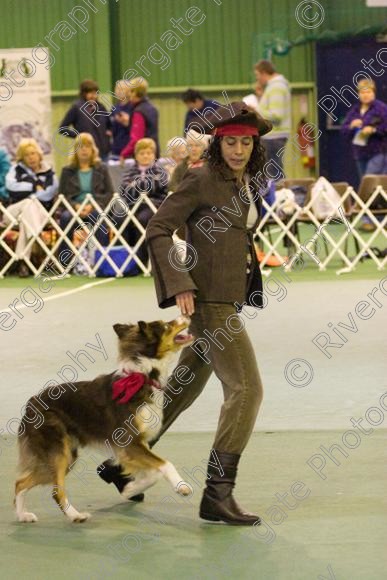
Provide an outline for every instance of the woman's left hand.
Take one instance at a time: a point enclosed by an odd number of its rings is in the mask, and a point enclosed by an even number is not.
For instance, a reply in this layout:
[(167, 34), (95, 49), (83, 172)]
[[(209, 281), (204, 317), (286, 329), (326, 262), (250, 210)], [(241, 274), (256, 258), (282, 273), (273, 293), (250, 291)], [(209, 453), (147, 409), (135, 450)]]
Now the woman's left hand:
[(195, 309), (194, 296), (194, 292), (190, 290), (180, 293), (175, 296), (176, 304), (180, 310), (182, 315), (186, 315), (190, 316), (194, 313)]
[(365, 135), (370, 135), (376, 132), (376, 131), (375, 127), (370, 126), (366, 126), (362, 128), (361, 133)]

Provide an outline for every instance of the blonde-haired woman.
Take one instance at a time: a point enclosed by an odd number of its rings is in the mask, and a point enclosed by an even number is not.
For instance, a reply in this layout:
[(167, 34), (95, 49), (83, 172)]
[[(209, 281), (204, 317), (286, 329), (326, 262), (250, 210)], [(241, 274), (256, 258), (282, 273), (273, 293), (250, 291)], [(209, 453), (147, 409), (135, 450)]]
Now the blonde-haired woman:
[[(27, 247), (29, 240), (40, 233), (47, 221), (47, 212), (57, 191), (58, 183), (54, 171), (44, 162), (42, 150), (34, 139), (22, 139), (18, 146), (16, 154), (16, 164), (12, 166), (6, 177), (5, 183), (10, 199), (10, 204), (7, 209), (8, 213), (19, 222), (19, 234), (15, 251), (19, 260), (18, 271), (20, 277), (25, 277), (31, 274), (24, 259), (30, 259), (32, 244)], [(3, 217), (3, 223), (9, 224), (11, 219), (6, 213)]]
[[(342, 133), (352, 141), (352, 152), (357, 166), (359, 181), (367, 174), (381, 175), (387, 173), (387, 105), (376, 99), (376, 85), (372, 79), (363, 79), (358, 84), (359, 102), (352, 106), (345, 119), (342, 128)], [(368, 216), (363, 216), (360, 227), (364, 231), (372, 231), (376, 229)]]
[[(112, 182), (106, 165), (102, 163), (93, 136), (87, 133), (81, 133), (75, 141), (74, 151), (70, 159), (70, 164), (63, 168), (59, 185), (59, 192), (65, 196), (76, 211), (84, 202), (87, 194), (91, 194), (102, 209), (106, 207), (114, 192)], [(85, 222), (93, 224), (97, 222), (100, 212), (89, 203), (86, 203), (79, 214)], [(67, 266), (73, 254), (64, 241), (59, 248), (59, 258), (63, 266)], [(107, 229), (103, 226), (95, 229), (93, 233), (100, 244), (104, 246), (108, 245), (108, 234)], [(60, 218), (60, 226), (63, 231), (72, 219), (74, 215), (65, 209)], [(75, 223), (71, 226), (66, 235), (70, 240), (79, 224)]]
[(140, 139), (147, 138), (153, 139), (156, 144), (156, 158), (158, 158), (160, 153), (158, 134), (158, 112), (147, 96), (148, 86), (147, 81), (140, 77), (138, 77), (126, 82), (130, 85), (130, 100), (132, 107), (132, 112), (128, 126), (129, 134), (129, 141), (127, 145), (121, 152), (121, 159), (123, 159), (134, 156), (135, 145)]
[(365, 174), (383, 174), (387, 173), (387, 105), (381, 101), (376, 99), (376, 86), (373, 80), (369, 79), (363, 79), (358, 84), (358, 89), (359, 101), (352, 106), (345, 119), (342, 128), (342, 133), (352, 141), (352, 148), (354, 159), (355, 159), (360, 180)]

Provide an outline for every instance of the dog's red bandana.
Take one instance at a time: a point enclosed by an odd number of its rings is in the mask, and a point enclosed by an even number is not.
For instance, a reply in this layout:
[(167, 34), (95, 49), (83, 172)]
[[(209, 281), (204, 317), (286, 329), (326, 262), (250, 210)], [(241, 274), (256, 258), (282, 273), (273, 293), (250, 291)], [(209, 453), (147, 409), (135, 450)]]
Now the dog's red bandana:
[(134, 372), (128, 373), (124, 371), (126, 376), (123, 377), (113, 383), (112, 388), (112, 399), (115, 400), (121, 397), (120, 399), (116, 401), (119, 404), (126, 404), (146, 383), (160, 389), (161, 387), (159, 382), (149, 378), (147, 375), (139, 372)]

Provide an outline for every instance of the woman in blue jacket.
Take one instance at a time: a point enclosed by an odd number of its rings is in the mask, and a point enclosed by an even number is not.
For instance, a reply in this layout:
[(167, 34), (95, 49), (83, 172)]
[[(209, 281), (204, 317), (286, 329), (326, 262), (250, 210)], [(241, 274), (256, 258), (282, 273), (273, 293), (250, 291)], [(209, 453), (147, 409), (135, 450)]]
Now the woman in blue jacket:
[(7, 223), (11, 222), (10, 214), (19, 225), (19, 234), (16, 247), (16, 253), (19, 260), (18, 272), (20, 277), (25, 277), (31, 274), (25, 260), (29, 260), (31, 254), (32, 244), (28, 243), (32, 236), (36, 236), (41, 232), (47, 221), (48, 216), (47, 211), (51, 206), (58, 187), (58, 182), (54, 171), (43, 161), (43, 153), (37, 142), (33, 139), (22, 139), (19, 144), (16, 155), (16, 164), (12, 166), (6, 177), (5, 183), (9, 196), (10, 204), (7, 208), (8, 215), (3, 215), (3, 222)]

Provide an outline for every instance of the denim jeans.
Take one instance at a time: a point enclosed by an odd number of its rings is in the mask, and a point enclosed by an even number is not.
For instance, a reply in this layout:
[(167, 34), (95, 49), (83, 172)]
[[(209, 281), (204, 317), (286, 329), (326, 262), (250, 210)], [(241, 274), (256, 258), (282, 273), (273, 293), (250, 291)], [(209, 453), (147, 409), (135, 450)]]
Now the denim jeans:
[(370, 159), (368, 161), (366, 169), (366, 174), (374, 174), (376, 175), (387, 174), (387, 154), (379, 153), (381, 154), (376, 155)]
[(286, 145), (288, 138), (277, 138), (275, 139), (262, 139), (261, 143), (264, 147), (266, 152), (267, 161), (273, 160), (280, 168), (283, 174), (277, 178), (281, 179), (285, 178), (283, 161), (284, 157), (284, 151), (280, 152)]
[[(356, 162), (357, 167), (359, 176), (361, 180), (364, 175), (378, 175), (387, 174), (387, 154), (380, 153), (368, 159), (357, 159)], [(363, 224), (364, 223), (372, 223), (371, 219), (367, 216), (363, 216), (361, 220)], [(383, 216), (379, 216), (379, 220)]]
[(359, 176), (361, 181), (363, 176), (368, 174), (375, 175), (387, 174), (387, 154), (380, 153), (370, 158), (366, 159), (357, 159), (356, 162), (357, 167)]

